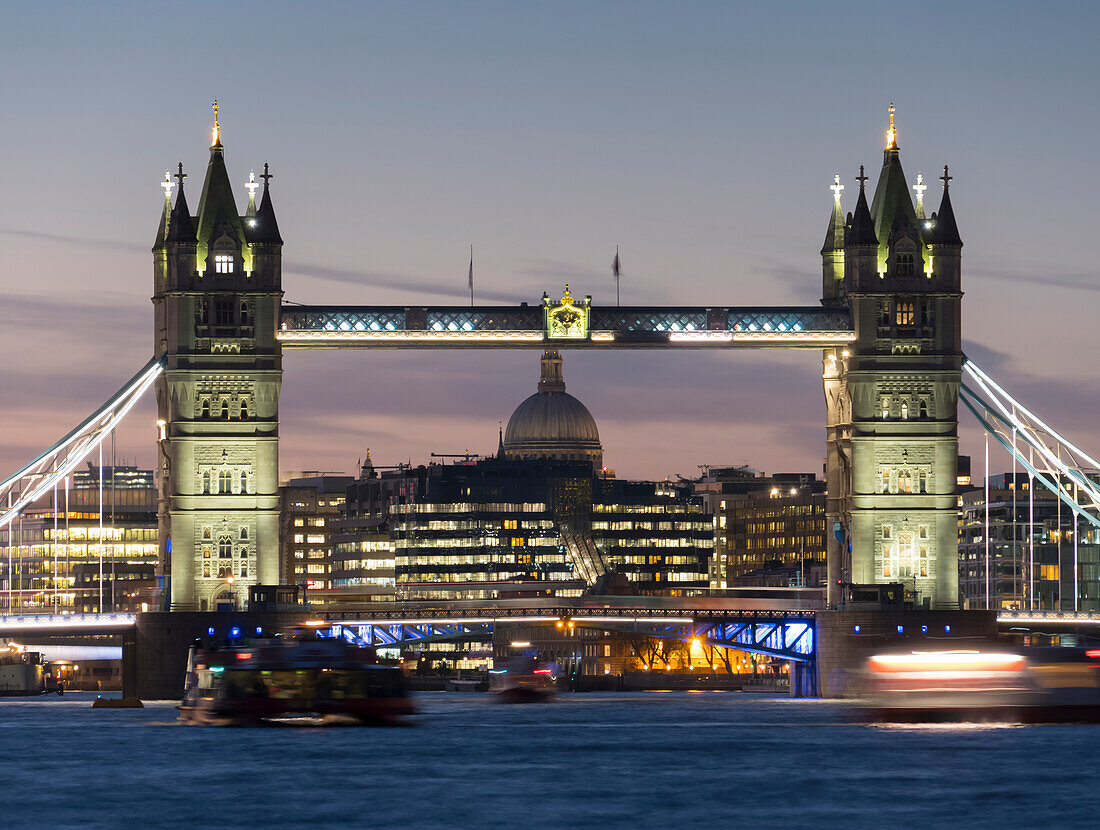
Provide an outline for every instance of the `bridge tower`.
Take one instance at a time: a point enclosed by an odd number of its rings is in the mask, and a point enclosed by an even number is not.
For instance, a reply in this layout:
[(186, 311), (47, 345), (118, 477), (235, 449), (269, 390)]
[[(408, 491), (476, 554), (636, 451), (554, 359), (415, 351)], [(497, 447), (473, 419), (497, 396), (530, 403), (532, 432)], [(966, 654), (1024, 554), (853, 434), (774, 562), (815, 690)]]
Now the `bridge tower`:
[(855, 211), (842, 217), (839, 180), (834, 181), (834, 205), (823, 250), (823, 305), (849, 308), (857, 339), (847, 348), (825, 350), (823, 372), (827, 411), (828, 560), (830, 605), (840, 600), (839, 583), (900, 583), (916, 593), (918, 603), (937, 608), (958, 607), (956, 467), (958, 450), (957, 406), (963, 356), (961, 349), (961, 242), (949, 195), (950, 176), (945, 166), (940, 209), (927, 218), (924, 214), (922, 177), (917, 176), (915, 207), (902, 171), (891, 106), (884, 161), (870, 207), (867, 203), (862, 166)]
[(167, 600), (172, 610), (212, 610), (229, 601), (242, 608), (251, 584), (278, 584), (278, 403), (281, 384), (281, 348), (276, 336), (281, 298), (281, 239), (269, 191), (270, 175), (265, 163), (261, 201), (257, 209), (254, 191), (261, 186), (250, 176), (246, 214), (238, 214), (225, 164), (216, 107), (209, 161), (196, 215), (190, 213), (184, 191), (183, 165), (179, 164), (176, 203), (171, 205), (171, 179), (165, 174), (165, 203), (153, 250), (154, 270), (155, 352), (166, 368), (155, 384), (159, 416), (159, 534)]

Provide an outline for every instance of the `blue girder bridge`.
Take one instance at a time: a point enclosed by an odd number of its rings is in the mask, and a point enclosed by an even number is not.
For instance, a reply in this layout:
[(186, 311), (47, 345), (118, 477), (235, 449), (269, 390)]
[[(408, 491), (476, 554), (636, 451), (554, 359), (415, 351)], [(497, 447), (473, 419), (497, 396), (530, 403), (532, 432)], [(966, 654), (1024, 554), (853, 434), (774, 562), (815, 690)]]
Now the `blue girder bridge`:
[[(282, 306), (277, 336), (283, 348), (433, 348), (644, 348), (648, 347), (703, 348), (753, 347), (816, 348), (844, 346), (856, 338), (847, 308), (797, 307), (590, 307), (587, 300), (552, 307), (547, 297), (542, 305), (405, 307), (401, 306)], [(554, 323), (553, 316), (564, 308), (583, 318), (570, 328)]]
[(640, 605), (635, 607), (557, 603), (522, 607), (449, 607), (413, 608), (400, 605), (381, 608), (372, 613), (331, 612), (318, 615), (313, 622), (339, 636), (346, 633), (374, 647), (403, 647), (432, 642), (491, 641), (495, 627), (512, 624), (530, 624), (597, 630), (690, 642), (697, 640), (706, 645), (740, 650), (797, 662), (812, 662), (815, 658), (815, 611), (802, 609), (690, 608), (669, 603)]

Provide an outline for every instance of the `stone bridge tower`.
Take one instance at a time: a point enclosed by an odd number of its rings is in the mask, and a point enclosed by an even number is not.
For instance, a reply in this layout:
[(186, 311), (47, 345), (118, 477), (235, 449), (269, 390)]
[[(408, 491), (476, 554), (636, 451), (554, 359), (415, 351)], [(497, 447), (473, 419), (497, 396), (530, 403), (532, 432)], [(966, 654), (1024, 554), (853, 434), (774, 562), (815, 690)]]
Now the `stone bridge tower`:
[(155, 354), (164, 361), (165, 370), (155, 384), (159, 415), (159, 534), (167, 600), (172, 610), (213, 610), (229, 601), (243, 608), (251, 584), (278, 584), (278, 405), (281, 382), (281, 348), (276, 336), (281, 299), (281, 239), (269, 191), (270, 176), (265, 163), (260, 206), (255, 205), (256, 177), (250, 176), (246, 214), (238, 214), (225, 165), (216, 105), (210, 157), (196, 215), (190, 213), (184, 192), (182, 163), (176, 176), (179, 184), (174, 207), (171, 203), (172, 180), (166, 174), (164, 207), (154, 249)]
[(900, 583), (916, 593), (918, 604), (936, 608), (958, 608), (956, 467), (958, 447), (957, 406), (963, 356), (961, 349), (961, 242), (949, 196), (950, 177), (945, 166), (940, 210), (925, 217), (923, 177), (917, 176), (915, 207), (902, 171), (891, 106), (884, 161), (870, 207), (867, 203), (862, 166), (855, 211), (842, 216), (839, 177), (834, 184), (834, 207), (822, 252), (825, 305), (849, 308), (856, 336), (850, 348), (825, 351), (823, 371), (827, 411), (828, 560), (830, 605), (840, 601), (840, 583)]

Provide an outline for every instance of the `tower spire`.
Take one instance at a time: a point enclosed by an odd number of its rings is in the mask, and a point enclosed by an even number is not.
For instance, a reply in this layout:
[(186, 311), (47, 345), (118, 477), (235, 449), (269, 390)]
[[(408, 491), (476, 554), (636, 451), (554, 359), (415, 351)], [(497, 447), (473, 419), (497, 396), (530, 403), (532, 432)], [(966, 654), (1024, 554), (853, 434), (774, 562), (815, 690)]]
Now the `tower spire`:
[(250, 170), (249, 179), (244, 185), (248, 193), (248, 205), (246, 211), (246, 216), (255, 216), (256, 212), (255, 191), (260, 185), (256, 180), (255, 172)]
[(863, 165), (860, 165), (860, 175), (856, 177), (859, 182), (859, 193), (855, 210), (852, 217), (846, 241), (847, 245), (878, 245), (878, 241), (870, 211), (866, 200), (865, 185), (868, 178), (865, 174)]
[(886, 150), (897, 150), (897, 135), (894, 122), (895, 107), (892, 101), (889, 107), (889, 127), (886, 133)]
[(220, 136), (220, 128), (218, 118), (218, 112), (219, 106), (217, 101), (215, 98), (212, 104), (214, 122), (212, 129), (211, 147), (221, 147)]

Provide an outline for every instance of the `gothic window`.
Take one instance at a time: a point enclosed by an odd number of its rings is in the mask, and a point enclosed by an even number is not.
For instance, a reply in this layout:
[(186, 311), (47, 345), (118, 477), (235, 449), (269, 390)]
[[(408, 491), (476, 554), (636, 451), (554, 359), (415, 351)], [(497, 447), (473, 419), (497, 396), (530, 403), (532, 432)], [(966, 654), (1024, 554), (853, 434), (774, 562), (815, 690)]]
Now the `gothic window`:
[(232, 571), (231, 567), (227, 566), (221, 566), (218, 570), (218, 578), (226, 578), (232, 576)]
[(240, 564), (240, 578), (247, 578), (248, 574), (248, 566), (247, 562), (242, 561)]
[(243, 494), (248, 492), (247, 485), (247, 476), (246, 471), (242, 470), (239, 475), (239, 492)]
[(228, 469), (224, 469), (218, 472), (218, 492), (224, 494), (230, 493), (232, 488), (232, 474)]
[(211, 568), (208, 563), (203, 565), (203, 578), (210, 578), (211, 574)]
[(928, 401), (925, 399), (921, 399), (919, 403), (919, 418), (927, 418), (929, 413)]
[(899, 326), (911, 326), (916, 324), (914, 303), (911, 300), (897, 301), (895, 311), (895, 324)]
[(898, 276), (913, 276), (915, 269), (915, 262), (913, 253), (900, 253), (896, 255), (896, 272)]
[(232, 539), (229, 533), (221, 533), (218, 538), (218, 542), (219, 558), (230, 558), (232, 554)]
[(890, 539), (892, 534), (890, 525), (884, 525), (882, 528), (882, 534), (884, 539)]
[(209, 494), (211, 489), (211, 476), (210, 471), (204, 471), (202, 475), (202, 485), (201, 490), (202, 494)]
[(209, 418), (211, 406), (209, 398), (203, 398), (200, 405), (200, 418)]
[(928, 492), (928, 488), (927, 484), (928, 478), (928, 474), (924, 471), (919, 471), (917, 477), (917, 492), (925, 493)]
[[(890, 482), (890, 471), (884, 469), (882, 472), (881, 492), (884, 494), (889, 492)], [(884, 528), (884, 533), (887, 537), (889, 533), (889, 528)]]
[(881, 405), (882, 419), (884, 420), (888, 420), (890, 415), (890, 411), (889, 400), (883, 397)]
[(249, 409), (247, 400), (241, 400), (240, 405), (240, 420), (247, 420), (249, 416)]
[[(208, 610), (208, 602), (205, 598), (200, 601), (200, 611), (204, 612)], [(209, 576), (209, 574), (205, 574), (205, 576)]]
[(911, 473), (907, 470), (903, 470), (898, 473), (897, 493), (912, 493), (912, 478)]
[(211, 527), (207, 526), (203, 528), (203, 532), (202, 536), (203, 540), (210, 540), (212, 537), (212, 531)]
[(230, 416), (230, 407), (228, 399), (222, 399), (220, 411), (220, 415), (223, 420), (229, 420)]
[(211, 545), (204, 545), (202, 548), (202, 553), (203, 559), (211, 559)]
[(239, 539), (243, 541), (248, 540), (249, 536), (249, 531), (247, 526), (241, 526), (239, 530)]
[(901, 416), (901, 420), (907, 420), (908, 418), (909, 407), (907, 402), (903, 401), (901, 404), (901, 410), (900, 408)]
[(919, 554), (919, 577), (928, 577), (928, 551), (926, 547), (921, 547)]
[(919, 538), (924, 539), (928, 539), (928, 528), (925, 526), (920, 526), (918, 532)]
[(220, 274), (229, 274), (233, 273), (234, 267), (233, 256), (226, 254), (215, 254), (215, 273)]
[(214, 308), (215, 316), (214, 324), (220, 326), (228, 326), (234, 324), (234, 302), (230, 299), (216, 299)]
[(242, 302), (240, 306), (240, 323), (242, 326), (246, 325), (250, 325), (249, 310), (247, 302)]

